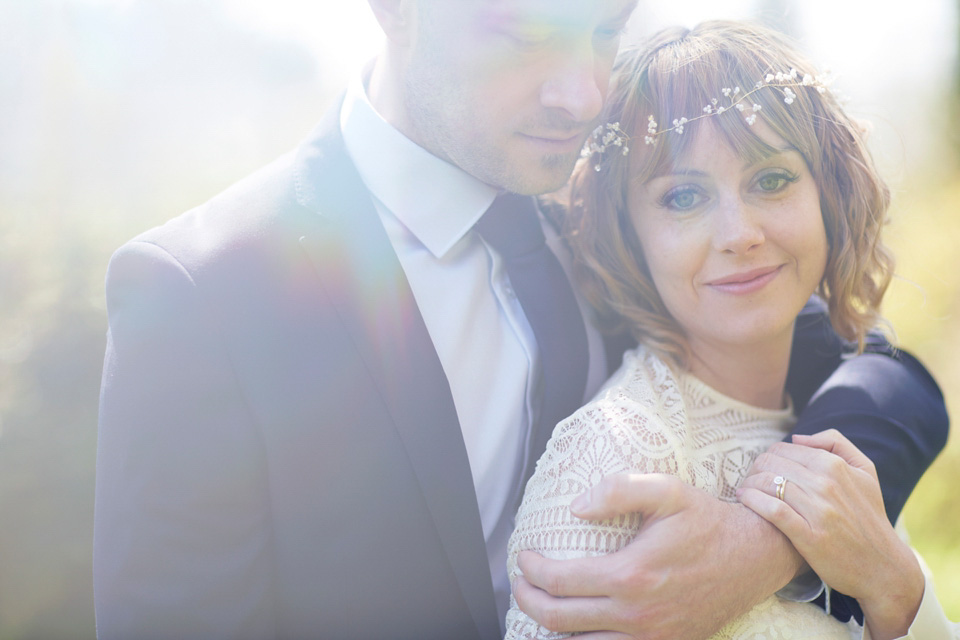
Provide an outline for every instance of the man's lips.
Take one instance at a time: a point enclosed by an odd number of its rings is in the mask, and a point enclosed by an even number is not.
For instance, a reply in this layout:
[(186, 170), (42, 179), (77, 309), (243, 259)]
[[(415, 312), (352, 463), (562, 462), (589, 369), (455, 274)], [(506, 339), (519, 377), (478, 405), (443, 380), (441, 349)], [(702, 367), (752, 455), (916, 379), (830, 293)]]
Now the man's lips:
[(541, 146), (559, 151), (570, 151), (574, 150), (578, 151), (582, 148), (583, 142), (586, 136), (586, 132), (577, 132), (571, 134), (567, 133), (539, 134), (540, 135), (526, 134), (519, 134), (524, 138), (533, 143)]
[(706, 282), (707, 286), (726, 293), (751, 293), (763, 287), (775, 278), (779, 273), (784, 265), (775, 265), (777, 266), (763, 267), (728, 275)]

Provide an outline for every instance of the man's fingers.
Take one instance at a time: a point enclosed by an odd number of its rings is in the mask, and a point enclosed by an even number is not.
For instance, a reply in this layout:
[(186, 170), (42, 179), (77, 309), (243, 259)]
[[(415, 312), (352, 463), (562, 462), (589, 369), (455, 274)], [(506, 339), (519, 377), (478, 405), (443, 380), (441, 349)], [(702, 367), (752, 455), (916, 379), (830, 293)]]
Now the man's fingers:
[(566, 633), (595, 630), (609, 624), (611, 617), (610, 611), (611, 601), (606, 597), (575, 597), (561, 598), (555, 597), (531, 584), (524, 576), (520, 576), (513, 582), (513, 593), (519, 608), (542, 626), (551, 631)]
[(681, 498), (685, 485), (676, 477), (659, 474), (637, 474), (623, 473), (608, 476), (571, 503), (571, 512), (579, 518), (591, 520), (603, 520), (622, 514), (637, 512), (649, 517), (662, 516), (681, 510)]
[(556, 597), (589, 596), (601, 596), (611, 593), (611, 581), (616, 569), (610, 560), (613, 555), (558, 560), (546, 558), (531, 551), (521, 551), (517, 558), (518, 565), (528, 582), (549, 594)]

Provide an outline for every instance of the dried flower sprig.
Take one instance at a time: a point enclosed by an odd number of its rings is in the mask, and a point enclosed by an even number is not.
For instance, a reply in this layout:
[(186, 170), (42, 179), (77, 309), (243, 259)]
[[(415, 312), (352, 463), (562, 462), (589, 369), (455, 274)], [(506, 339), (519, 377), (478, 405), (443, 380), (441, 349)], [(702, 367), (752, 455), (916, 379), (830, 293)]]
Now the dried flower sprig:
[(730, 102), (725, 106), (720, 104), (720, 100), (715, 98), (702, 109), (703, 113), (691, 118), (682, 117), (674, 120), (670, 128), (660, 129), (653, 115), (648, 116), (647, 132), (644, 138), (645, 144), (653, 144), (658, 136), (672, 131), (682, 136), (686, 124), (697, 120), (722, 114), (734, 110), (742, 114), (747, 124), (752, 126), (763, 106), (747, 98), (765, 88), (780, 89), (785, 104), (791, 105), (797, 96), (793, 89), (799, 87), (810, 87), (822, 94), (826, 92), (830, 79), (825, 75), (812, 76), (807, 73), (801, 77), (797, 69), (793, 68), (787, 73), (780, 72), (767, 74), (763, 80), (758, 81), (750, 91), (742, 92), (740, 87), (722, 89), (723, 96)]
[(630, 138), (620, 127), (619, 121), (598, 126), (587, 139), (581, 151), (581, 158), (587, 158), (597, 153), (598, 157), (594, 166), (595, 171), (600, 171), (603, 154), (610, 147), (620, 148), (623, 156), (628, 155), (629, 151), (628, 143)]
[[(720, 99), (715, 98), (702, 109), (702, 113), (692, 118), (682, 117), (673, 120), (670, 128), (660, 129), (653, 115), (648, 116), (647, 129), (644, 139), (645, 144), (653, 144), (658, 136), (672, 131), (679, 135), (683, 134), (687, 124), (704, 118), (711, 117), (735, 110), (741, 114), (748, 125), (753, 126), (763, 105), (749, 99), (752, 95), (765, 88), (777, 89), (782, 93), (785, 104), (792, 105), (797, 96), (793, 89), (800, 87), (810, 87), (822, 94), (826, 92), (831, 79), (828, 74), (813, 76), (806, 74), (801, 77), (797, 69), (793, 68), (788, 72), (769, 73), (748, 91), (742, 91), (740, 87), (724, 88), (721, 91), (728, 104), (722, 106)], [(603, 155), (610, 147), (619, 147), (623, 156), (628, 155), (630, 149), (627, 145), (630, 138), (620, 127), (619, 121), (599, 126), (590, 134), (581, 151), (581, 158), (588, 158), (597, 155), (593, 165), (595, 171), (601, 171)]]

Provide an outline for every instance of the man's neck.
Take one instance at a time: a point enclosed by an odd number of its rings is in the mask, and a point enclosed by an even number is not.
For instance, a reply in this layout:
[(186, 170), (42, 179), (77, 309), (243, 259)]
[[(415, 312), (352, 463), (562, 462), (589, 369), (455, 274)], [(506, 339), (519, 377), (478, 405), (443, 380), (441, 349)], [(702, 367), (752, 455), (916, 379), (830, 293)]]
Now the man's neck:
[(381, 117), (415, 143), (420, 144), (406, 114), (403, 97), (402, 74), (398, 56), (390, 53), (389, 49), (379, 55), (374, 62), (368, 78), (365, 78), (365, 90), (370, 103)]

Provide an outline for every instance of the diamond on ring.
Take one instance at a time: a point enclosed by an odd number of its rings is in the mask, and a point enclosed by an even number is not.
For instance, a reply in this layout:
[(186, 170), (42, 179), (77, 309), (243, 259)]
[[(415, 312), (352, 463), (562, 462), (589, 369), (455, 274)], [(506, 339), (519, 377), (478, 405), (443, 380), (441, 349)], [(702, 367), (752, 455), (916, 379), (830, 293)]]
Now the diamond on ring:
[(776, 487), (776, 497), (781, 500), (783, 500), (784, 493), (787, 482), (787, 480), (782, 476), (779, 475), (774, 478), (774, 483)]

